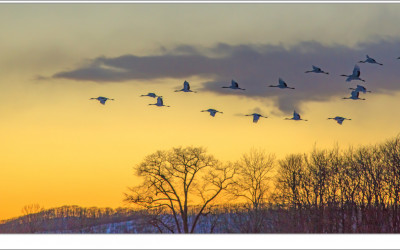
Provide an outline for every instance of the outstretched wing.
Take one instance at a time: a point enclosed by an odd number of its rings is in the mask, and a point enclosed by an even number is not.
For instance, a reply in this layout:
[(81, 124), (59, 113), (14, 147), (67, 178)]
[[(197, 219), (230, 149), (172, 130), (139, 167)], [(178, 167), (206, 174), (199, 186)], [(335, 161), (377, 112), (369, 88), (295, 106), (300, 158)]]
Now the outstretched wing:
[(235, 88), (238, 88), (239, 86), (237, 82), (233, 80), (231, 82), (231, 86)]
[(359, 91), (364, 92), (362, 93), (366, 93), (366, 88), (365, 87), (361, 85), (357, 85), (357, 86), (356, 90)]
[(293, 114), (293, 119), (300, 119), (300, 116), (295, 110)]
[(359, 92), (355, 90), (354, 89), (351, 93), (351, 98), (356, 98), (356, 100), (359, 96)]
[(321, 71), (321, 68), (317, 67), (313, 65), (312, 66), (313, 70), (317, 71)]
[(344, 120), (345, 119), (336, 119), (337, 123), (341, 125), (342, 125), (342, 124)]
[(163, 105), (163, 101), (162, 97), (158, 97), (157, 100), (157, 105), (163, 106), (161, 105)]
[(283, 79), (279, 78), (279, 85), (285, 87), (287, 87), (287, 85), (285, 81)]
[(258, 114), (253, 114), (253, 123), (257, 123), (260, 117), (260, 115)]
[(354, 69), (353, 70), (353, 76), (358, 77), (360, 76), (360, 69), (358, 65), (355, 65)]
[(188, 82), (186, 81), (184, 81), (184, 89), (189, 90), (190, 90), (190, 86)]

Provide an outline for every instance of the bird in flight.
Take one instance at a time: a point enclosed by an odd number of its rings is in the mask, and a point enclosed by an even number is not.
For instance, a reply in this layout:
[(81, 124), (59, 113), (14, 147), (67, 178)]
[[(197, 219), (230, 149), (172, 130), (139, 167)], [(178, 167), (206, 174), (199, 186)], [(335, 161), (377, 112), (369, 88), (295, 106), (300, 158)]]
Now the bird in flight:
[(367, 59), (363, 61), (359, 61), (359, 63), (366, 63), (377, 64), (382, 66), (384, 64), (379, 63), (374, 59), (370, 57), (367, 55), (366, 56)]
[(90, 98), (90, 100), (98, 100), (101, 104), (105, 105), (106, 101), (109, 100), (115, 100), (113, 99), (112, 99), (105, 97), (100, 96), (96, 98)]
[(341, 99), (345, 99), (360, 100), (367, 100), (363, 98), (359, 98), (359, 91), (354, 90), (351, 92), (351, 96), (347, 98), (348, 97), (344, 97)]
[(171, 106), (164, 105), (163, 102), (162, 96), (158, 96), (157, 99), (157, 103), (153, 104), (148, 104), (150, 105), (154, 105), (159, 107), (166, 106), (164, 107), (169, 107)]
[(146, 96), (154, 98), (158, 96), (154, 93), (149, 93), (146, 95), (141, 95), (141, 97)]
[(277, 85), (271, 85), (268, 87), (277, 87), (283, 89), (287, 88), (290, 89), (294, 89), (296, 88), (288, 87), (285, 81), (280, 78), (279, 79), (279, 84)]
[(358, 65), (355, 65), (353, 71), (354, 72), (350, 75), (344, 75), (344, 74), (340, 76), (344, 76), (347, 77), (346, 81), (349, 82), (353, 80), (359, 80), (365, 82), (365, 80), (361, 79), (360, 76), (360, 69)]
[(302, 119), (300, 115), (295, 111), (294, 110), (293, 117), (291, 118), (285, 118), (285, 120), (293, 120), (300, 121), (298, 120), (309, 121), (307, 120)]
[(218, 111), (214, 109), (209, 109), (207, 110), (203, 110), (200, 112), (209, 112), (212, 117), (215, 117), (216, 113), (224, 113), (219, 111)]
[(194, 91), (190, 90), (190, 86), (188, 82), (185, 80), (183, 84), (184, 85), (183, 89), (179, 90), (175, 90), (175, 92), (181, 92), (179, 91), (186, 92), (192, 92), (196, 93), (196, 91)]
[(233, 89), (246, 90), (244, 89), (239, 87), (238, 83), (236, 81), (232, 80), (231, 82), (231, 86), (224, 86), (221, 88), (229, 88)]
[(333, 118), (329, 118), (327, 119), (332, 119), (336, 121), (338, 124), (342, 125), (343, 121), (346, 120), (352, 120), (350, 119), (338, 116), (337, 116)]
[(329, 74), (329, 73), (324, 71), (320, 68), (313, 65), (312, 66), (313, 70), (307, 71), (304, 73), (309, 73), (313, 72), (314, 73), (318, 73)]
[(244, 115), (247, 116), (253, 116), (253, 123), (257, 123), (260, 117), (267, 118), (266, 116), (261, 116), (263, 115), (256, 113), (252, 113), (254, 114)]
[(367, 90), (364, 86), (360, 85), (356, 85), (358, 86), (355, 88), (350, 88), (348, 89), (354, 90), (358, 92), (360, 92), (364, 93), (364, 94), (368, 92), (371, 93), (371, 91), (367, 91)]

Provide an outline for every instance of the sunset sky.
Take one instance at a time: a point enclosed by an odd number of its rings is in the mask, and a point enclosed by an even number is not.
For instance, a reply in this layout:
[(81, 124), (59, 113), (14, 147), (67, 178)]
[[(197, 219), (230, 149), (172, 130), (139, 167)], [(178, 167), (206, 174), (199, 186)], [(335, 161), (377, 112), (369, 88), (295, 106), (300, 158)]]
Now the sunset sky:
[[(337, 144), (342, 148), (381, 142), (400, 133), (400, 74), (400, 31), (400, 4), (137, 4), (4, 4), (0, 5), (0, 117), (0, 220), (20, 215), (22, 206), (35, 202), (47, 208), (69, 205), (108, 207), (123, 206), (123, 194), (128, 187), (138, 184), (132, 170), (147, 154), (178, 146), (205, 146), (209, 153), (224, 161), (236, 161), (253, 147), (264, 149), (280, 158), (290, 153), (309, 152), (313, 147), (330, 148)], [(358, 83), (366, 86), (373, 93), (359, 94), (365, 101), (343, 100)], [(366, 82), (355, 81), (347, 82), (340, 74), (351, 74), (356, 63), (361, 67), (361, 76)], [(149, 106), (156, 99), (138, 96), (152, 92), (163, 96), (166, 107)], [(279, 76), (296, 90), (272, 88), (267, 86), (277, 84)], [(331, 74), (304, 74), (312, 65), (318, 66)], [(251, 117), (243, 115), (258, 112), (269, 117), (254, 124)], [(341, 126), (326, 118), (335, 116), (352, 118)], [(307, 122), (283, 120), (291, 117), (295, 108)], [(220, 88), (229, 85), (234, 78), (245, 91)], [(368, 55), (384, 65), (357, 63)], [(186, 79), (195, 93), (173, 92), (181, 89)], [(214, 117), (199, 111), (212, 108), (225, 112)], [(104, 105), (90, 98), (99, 96), (115, 98)]]

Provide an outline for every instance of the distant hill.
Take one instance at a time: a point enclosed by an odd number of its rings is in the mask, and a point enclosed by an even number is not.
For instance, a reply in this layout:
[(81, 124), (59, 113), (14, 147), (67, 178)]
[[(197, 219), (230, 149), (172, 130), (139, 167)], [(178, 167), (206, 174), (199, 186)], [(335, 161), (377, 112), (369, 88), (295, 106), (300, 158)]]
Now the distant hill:
[(87, 208), (76, 206), (64, 206), (56, 208), (48, 209), (41, 212), (1, 221), (0, 222), (0, 233), (77, 233), (86, 231), (90, 232), (90, 228), (104, 224), (111, 223), (117, 223), (127, 221), (143, 220), (146, 211), (128, 208), (119, 208), (115, 209), (109, 208), (101, 208), (93, 207)]
[[(119, 208), (115, 209), (109, 208), (100, 208), (94, 207), (86, 208), (73, 205), (75, 206), (65, 206), (49, 209), (39, 212), (6, 220), (0, 221), (0, 234), (14, 233), (26, 233), (30, 234), (37, 233), (47, 234), (106, 233), (115, 233), (119, 234), (128, 233), (171, 233), (176, 232), (174, 225), (173, 216), (161, 209), (155, 209), (150, 211), (127, 208)], [(236, 232), (237, 230), (230, 231), (236, 226), (230, 225), (224, 222), (236, 223), (231, 217), (236, 217), (243, 212), (243, 205), (218, 205), (213, 207), (213, 210), (205, 214), (200, 221), (198, 229), (196, 229), (195, 233), (217, 233)], [(198, 206), (191, 206), (190, 209), (198, 209)], [(190, 220), (195, 219), (190, 216)]]

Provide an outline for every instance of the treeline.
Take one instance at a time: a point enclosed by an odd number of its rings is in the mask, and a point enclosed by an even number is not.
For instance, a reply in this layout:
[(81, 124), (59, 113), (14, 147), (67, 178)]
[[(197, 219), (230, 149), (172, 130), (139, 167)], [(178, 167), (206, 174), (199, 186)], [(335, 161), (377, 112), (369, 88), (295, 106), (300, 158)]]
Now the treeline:
[[(207, 215), (214, 218), (209, 223), (211, 232), (266, 233), (400, 233), (400, 137), (398, 136), (383, 143), (355, 148), (341, 149), (337, 147), (327, 150), (315, 149), (309, 153), (287, 155), (284, 159), (276, 160), (273, 155), (261, 150), (252, 150), (244, 155), (236, 162), (221, 163), (212, 156), (207, 154), (203, 148), (188, 147), (184, 148), (174, 148), (168, 151), (160, 151), (148, 156), (136, 168), (136, 174), (144, 180), (142, 184), (130, 189), (132, 193), (126, 194), (126, 201), (150, 210), (156, 208), (173, 215), (168, 222), (162, 221), (157, 225), (159, 232), (184, 233), (205, 232), (204, 228), (198, 230), (199, 218), (204, 222)], [(225, 195), (225, 203), (245, 202), (246, 205), (230, 206), (228, 210), (210, 206), (218, 196), (220, 202)], [(202, 198), (198, 209), (191, 212), (188, 204), (197, 198)]]
[(287, 215), (287, 223), (291, 223), (290, 232), (320, 233), (400, 233), (400, 216), (399, 212), (400, 186), (400, 138), (396, 137), (381, 144), (360, 147), (356, 149), (351, 148), (341, 151), (337, 148), (330, 150), (314, 150), (308, 154), (290, 155), (278, 162), (277, 174), (275, 181), (276, 189), (273, 194), (273, 200), (275, 204), (279, 204)]
[(143, 183), (130, 189), (125, 195), (125, 202), (131, 203), (136, 208), (83, 208), (76, 206), (68, 206), (31, 213), (21, 217), (1, 222), (0, 233), (400, 233), (400, 135), (383, 143), (355, 148), (342, 149), (336, 148), (323, 150), (316, 148), (309, 153), (288, 155), (282, 159), (276, 160), (274, 156), (261, 150), (252, 150), (237, 161), (224, 163), (217, 160), (202, 148), (191, 147), (160, 151), (148, 156), (136, 168), (136, 174), (143, 179)]
[(124, 221), (134, 220), (142, 217), (142, 212), (131, 208), (119, 208), (115, 209), (109, 208), (99, 208), (95, 207), (85, 208), (77, 206), (62, 206), (64, 207), (59, 207), (28, 214), (17, 218), (1, 221), (0, 228), (0, 233), (69, 233), (90, 232), (92, 227), (99, 225), (110, 223), (116, 223)]

